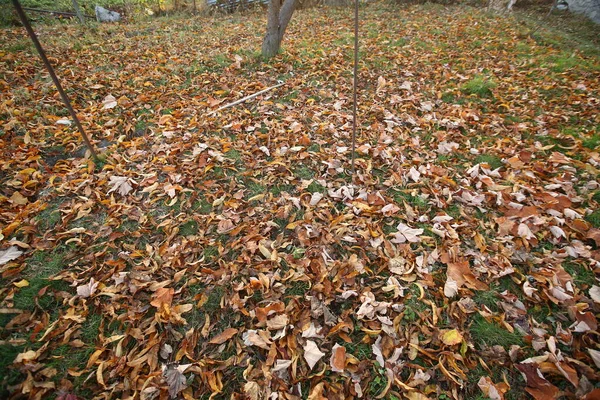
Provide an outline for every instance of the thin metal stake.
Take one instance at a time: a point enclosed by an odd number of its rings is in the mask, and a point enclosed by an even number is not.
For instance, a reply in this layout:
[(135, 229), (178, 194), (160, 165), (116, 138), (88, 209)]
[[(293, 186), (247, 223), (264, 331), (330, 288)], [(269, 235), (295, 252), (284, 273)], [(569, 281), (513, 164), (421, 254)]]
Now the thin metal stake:
[(64, 91), (55, 73), (53, 68), (45, 54), (45, 53), (24, 12), (18, 0), (12, 0), (15, 9), (35, 46), (37, 51), (41, 58), (53, 81), (64, 103), (75, 123), (86, 145), (89, 149), (94, 159), (97, 160), (98, 156), (95, 150), (83, 128), (71, 104), (67, 95)]
[(355, 10), (354, 17), (355, 21), (354, 28), (354, 65), (353, 88), (353, 121), (352, 144), (352, 157), (351, 166), (352, 174), (354, 177), (355, 169), (355, 152), (356, 142), (357, 120), (357, 90), (358, 68), (358, 49), (359, 45), (358, 36), (358, 24), (359, 4), (359, 0), (355, 0)]

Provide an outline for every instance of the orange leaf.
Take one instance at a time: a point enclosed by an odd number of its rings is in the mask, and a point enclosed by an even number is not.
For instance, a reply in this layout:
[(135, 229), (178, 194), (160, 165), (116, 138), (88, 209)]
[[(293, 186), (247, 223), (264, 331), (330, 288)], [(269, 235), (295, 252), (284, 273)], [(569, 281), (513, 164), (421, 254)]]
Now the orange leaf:
[(232, 328), (227, 328), (222, 332), (214, 337), (208, 342), (211, 344), (221, 344), (232, 338), (234, 335), (238, 333), (238, 329)]
[(164, 305), (169, 306), (171, 305), (174, 293), (174, 288), (160, 288), (152, 295), (153, 299), (150, 304), (160, 309)]

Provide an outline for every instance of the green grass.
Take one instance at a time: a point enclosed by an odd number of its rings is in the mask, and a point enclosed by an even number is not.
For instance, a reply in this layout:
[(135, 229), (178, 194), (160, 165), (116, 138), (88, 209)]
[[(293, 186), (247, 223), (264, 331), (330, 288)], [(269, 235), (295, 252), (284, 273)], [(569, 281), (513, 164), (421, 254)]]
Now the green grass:
[(194, 220), (190, 220), (179, 226), (179, 234), (183, 236), (190, 236), (195, 235), (198, 233), (199, 227), (198, 223)]
[(474, 95), (483, 98), (493, 97), (492, 89), (496, 88), (496, 83), (491, 79), (486, 78), (479, 75), (474, 77), (466, 83), (462, 85), (461, 90), (465, 93), (469, 95)]
[(225, 157), (232, 160), (236, 162), (241, 160), (242, 154), (242, 153), (237, 150), (233, 149), (231, 149), (224, 154)]
[(600, 228), (600, 210), (596, 210), (590, 214), (586, 215), (585, 218), (592, 226), (596, 228)]
[(248, 199), (249, 199), (260, 194), (265, 194), (266, 192), (266, 187), (256, 181), (252, 180), (248, 180), (245, 184), (246, 191), (247, 191), (245, 196), (247, 200)]
[(584, 61), (577, 58), (572, 54), (562, 53), (558, 55), (553, 55), (546, 58), (546, 63), (550, 64), (550, 69), (554, 72), (558, 73), (562, 73), (575, 67), (580, 63)]
[(600, 146), (600, 134), (597, 133), (585, 139), (583, 139), (582, 144), (585, 147), (591, 150), (598, 150)]
[(304, 281), (297, 280), (292, 282), (288, 284), (284, 294), (285, 297), (304, 297), (308, 290), (310, 286), (308, 282)]
[(203, 196), (200, 200), (196, 200), (193, 205), (192, 209), (194, 211), (204, 215), (210, 214), (212, 210), (212, 203), (211, 203), (204, 197)]
[(585, 286), (589, 287), (593, 285), (597, 285), (598, 281), (595, 276), (594, 272), (589, 269), (584, 265), (572, 262), (567, 262), (562, 264), (563, 267), (573, 278), (575, 285), (580, 286)]
[(22, 381), (20, 372), (10, 368), (14, 360), (19, 353), (26, 351), (23, 345), (15, 346), (8, 344), (0, 344), (0, 398), (9, 398), (8, 386), (15, 385)]
[(391, 189), (390, 192), (392, 197), (397, 204), (401, 205), (405, 202), (414, 208), (416, 208), (419, 210), (424, 211), (429, 208), (428, 201), (427, 199), (419, 195), (415, 196), (410, 193), (406, 190), (399, 190)]
[(326, 190), (326, 188), (320, 184), (314, 181), (307, 187), (307, 191), (311, 193), (317, 193), (315, 192), (324, 193)]
[(54, 378), (59, 379), (67, 375), (67, 369), (75, 369), (79, 370), (84, 367), (94, 350), (94, 346), (86, 346), (78, 348), (67, 345), (60, 345), (51, 351), (50, 359), (46, 363), (47, 366), (56, 368), (58, 371), (58, 375)]
[(315, 176), (315, 172), (311, 169), (305, 166), (300, 166), (302, 167), (299, 167), (294, 170), (294, 174), (297, 178), (307, 180), (311, 179)]
[[(18, 309), (33, 311), (36, 306), (36, 299), (41, 309), (50, 311), (54, 308), (56, 308), (62, 304), (62, 300), (55, 296), (55, 292), (62, 291), (72, 292), (72, 290), (66, 282), (49, 280), (45, 278), (35, 277), (29, 280), (29, 285), (21, 288), (14, 294), (14, 307)], [(38, 294), (42, 288), (47, 286), (49, 286), (49, 288), (44, 295), (40, 296)]]
[(489, 346), (499, 345), (505, 348), (507, 348), (514, 344), (522, 346), (524, 344), (523, 339), (517, 332), (511, 333), (501, 326), (495, 323), (486, 320), (479, 314), (474, 317), (470, 328), (470, 332), (473, 340), (476, 345), (479, 349)]
[(219, 255), (219, 251), (217, 247), (213, 246), (208, 246), (204, 248), (203, 253), (203, 257), (205, 258), (205, 262), (211, 262)]
[(58, 208), (58, 202), (53, 204), (49, 205), (46, 209), (39, 213), (35, 220), (37, 224), (39, 230), (42, 234), (48, 231), (53, 229), (57, 224), (61, 222), (61, 214)]
[(498, 157), (493, 155), (485, 154), (481, 154), (476, 157), (474, 161), (473, 165), (487, 163), (490, 167), (493, 171), (494, 170), (503, 166), (502, 160)]
[(88, 345), (93, 345), (97, 341), (99, 333), (100, 326), (102, 321), (102, 315), (94, 313), (92, 313), (87, 316), (86, 320), (82, 323), (81, 328), (81, 337), (82, 341)]
[(75, 248), (73, 244), (65, 246), (61, 244), (52, 250), (37, 250), (27, 261), (27, 267), (24, 271), (24, 278), (30, 278), (34, 277), (39, 278), (48, 278), (56, 274), (66, 267), (70, 258), (74, 255)]
[(388, 378), (385, 374), (385, 369), (381, 368), (377, 368), (373, 367), (372, 370), (371, 378), (366, 389), (367, 398), (376, 398), (384, 390), (387, 385)]
[(223, 287), (217, 286), (210, 291), (208, 295), (208, 299), (203, 306), (203, 308), (206, 312), (213, 313), (219, 310), (221, 307), (220, 303), (225, 293)]
[(286, 184), (279, 184), (272, 187), (271, 186), (270, 192), (274, 195), (272, 196), (278, 197), (282, 194), (280, 193), (286, 192), (290, 194), (294, 193), (295, 189), (295, 186)]
[(357, 343), (339, 343), (345, 347), (346, 347), (347, 353), (352, 355), (359, 360), (367, 360), (372, 359), (373, 354), (371, 345), (366, 343), (359, 342)]

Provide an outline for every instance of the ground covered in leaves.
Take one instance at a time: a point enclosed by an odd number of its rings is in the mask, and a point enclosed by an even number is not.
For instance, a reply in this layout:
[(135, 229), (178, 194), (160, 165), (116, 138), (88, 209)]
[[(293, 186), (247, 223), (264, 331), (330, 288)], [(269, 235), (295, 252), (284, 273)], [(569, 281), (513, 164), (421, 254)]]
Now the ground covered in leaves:
[[(349, 10), (303, 9), (295, 14), (281, 55), (266, 63), (257, 56), (265, 23), (264, 13), (193, 19), (158, 19), (143, 23), (107, 26), (43, 25), (35, 26), (103, 160), (91, 160), (22, 28), (3, 29), (1, 37), (0, 225), (0, 396), (39, 398), (332, 399), (443, 399), (598, 398), (600, 357), (597, 316), (600, 311), (600, 182), (600, 64), (598, 43), (582, 41), (565, 31), (543, 28), (531, 38), (532, 20), (490, 16), (477, 9), (372, 4), (361, 11), (360, 125), (354, 181), (350, 175), (352, 29)], [(280, 81), (286, 84), (249, 102), (215, 113), (215, 109)]]

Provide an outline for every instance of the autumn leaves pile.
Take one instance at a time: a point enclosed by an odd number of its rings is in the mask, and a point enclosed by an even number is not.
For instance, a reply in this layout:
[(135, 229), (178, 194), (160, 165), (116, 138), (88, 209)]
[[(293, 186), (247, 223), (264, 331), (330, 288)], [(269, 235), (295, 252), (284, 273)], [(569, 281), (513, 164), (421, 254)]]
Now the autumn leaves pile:
[[(247, 49), (258, 49), (264, 20), (259, 14), (187, 21), (152, 20), (153, 30), (140, 30), (136, 24), (97, 28), (102, 37), (74, 26), (39, 26), (40, 35), (73, 97), (83, 122), (105, 154), (105, 161), (95, 163), (78, 150), (80, 142), (41, 71), (19, 28), (0, 32), (12, 51), (3, 51), (1, 162), (0, 310), (1, 392), (7, 396), (74, 398), (373, 399), (479, 398), (508, 399), (597, 398), (600, 362), (597, 317), (600, 310), (599, 249), (600, 154), (593, 144), (598, 135), (599, 58), (523, 36), (519, 24), (464, 9), (410, 7), (399, 11), (378, 3), (363, 10), (357, 174), (349, 177), (350, 99), (350, 25), (344, 10), (301, 10), (291, 23), (284, 53), (265, 63)], [(218, 107), (274, 84), (279, 78), (285, 85), (246, 103), (212, 114)], [(575, 63), (557, 63), (558, 57), (574, 57)]]

